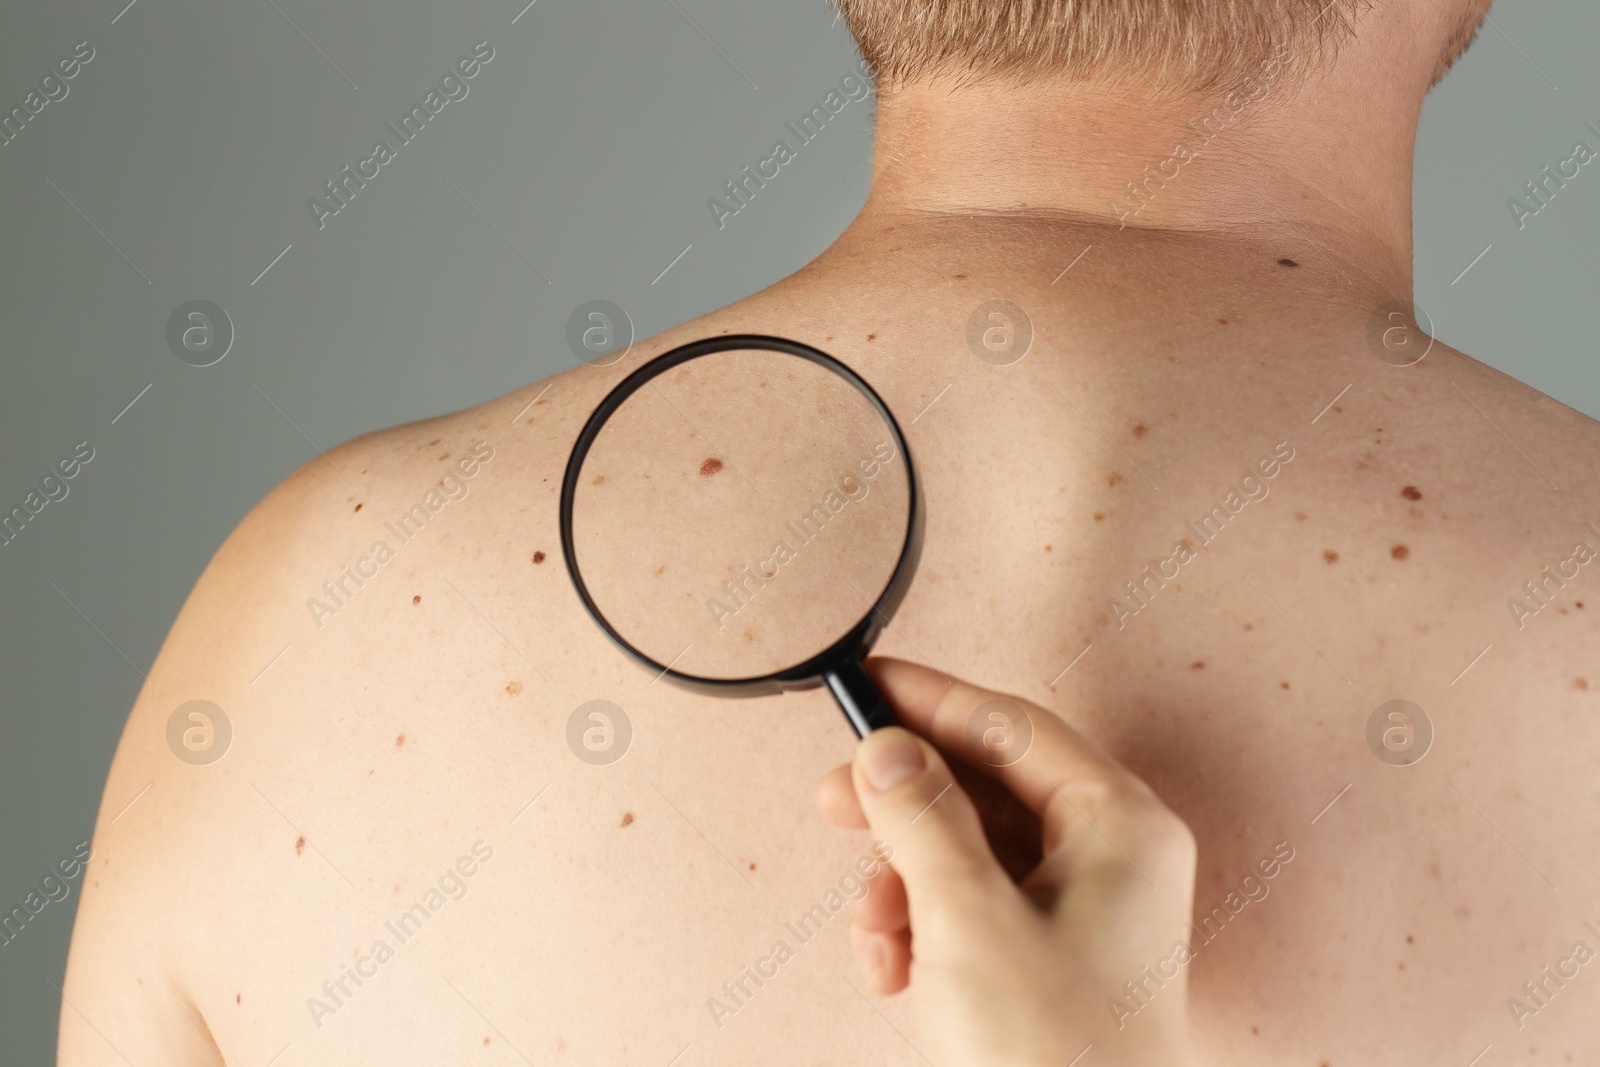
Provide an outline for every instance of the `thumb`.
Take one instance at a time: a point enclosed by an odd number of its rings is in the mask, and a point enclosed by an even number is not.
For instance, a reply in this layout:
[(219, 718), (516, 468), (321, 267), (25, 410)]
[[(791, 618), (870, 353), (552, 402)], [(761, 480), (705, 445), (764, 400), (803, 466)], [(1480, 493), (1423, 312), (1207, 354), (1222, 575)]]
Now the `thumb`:
[(991, 851), (974, 805), (934, 746), (901, 727), (888, 727), (871, 732), (857, 747), (851, 773), (860, 806), (874, 833), (892, 847), (892, 864), (904, 882), (912, 910), (952, 898), (963, 899), (975, 890), (990, 894), (1014, 888)]

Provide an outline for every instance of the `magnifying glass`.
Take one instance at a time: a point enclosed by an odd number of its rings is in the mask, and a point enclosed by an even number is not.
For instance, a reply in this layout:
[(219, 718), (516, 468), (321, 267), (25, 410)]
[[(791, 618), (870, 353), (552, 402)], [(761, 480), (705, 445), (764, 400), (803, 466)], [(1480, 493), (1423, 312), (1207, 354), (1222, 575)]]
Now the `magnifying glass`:
[(904, 436), (884, 402), (856, 372), (818, 349), (783, 338), (732, 334), (686, 344), (651, 360), (617, 385), (587, 420), (567, 464), (560, 499), (561, 542), (569, 575), (589, 615), (619, 648), (652, 672), (678, 686), (716, 696), (755, 696), (826, 685), (859, 736), (898, 721), (861, 663), (909, 587), (921, 549), (921, 510), (915, 473)]

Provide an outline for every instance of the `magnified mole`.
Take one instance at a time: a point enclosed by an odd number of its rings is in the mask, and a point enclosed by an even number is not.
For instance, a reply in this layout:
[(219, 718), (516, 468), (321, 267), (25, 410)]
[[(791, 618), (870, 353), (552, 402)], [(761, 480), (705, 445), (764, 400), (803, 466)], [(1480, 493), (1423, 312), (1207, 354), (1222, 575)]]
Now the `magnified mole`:
[(707, 459), (699, 466), (699, 472), (702, 477), (712, 477), (723, 469), (724, 464), (719, 458), (712, 457)]

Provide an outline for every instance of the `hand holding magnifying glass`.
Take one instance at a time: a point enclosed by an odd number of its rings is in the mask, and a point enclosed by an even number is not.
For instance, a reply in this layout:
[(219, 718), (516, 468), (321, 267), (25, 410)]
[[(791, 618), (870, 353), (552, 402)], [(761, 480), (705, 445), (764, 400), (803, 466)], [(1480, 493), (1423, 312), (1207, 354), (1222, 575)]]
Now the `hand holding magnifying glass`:
[[(1174, 962), (1174, 943), (1188, 940), (1196, 865), (1195, 842), (1186, 825), (1141, 781), (1044, 708), (957, 681), (915, 664), (877, 658), (869, 666), (908, 728), (877, 731), (860, 744), (853, 762), (823, 779), (818, 798), (826, 818), (840, 826), (869, 828), (892, 847), (892, 862), (855, 906), (851, 939), (871, 992), (891, 995), (909, 986), (918, 1021), (917, 1048), (936, 1067), (973, 1064), (1037, 1067), (1181, 1067), (1188, 1062), (1187, 968)], [(974, 712), (1001, 699), (1026, 717), (1032, 726), (1031, 744), (1019, 758), (998, 763), (971, 749), (968, 727)], [(1125, 1007), (1116, 1013), (1107, 1008), (1113, 997)]]
[[(1182, 971), (1153, 987), (1147, 967), (1168, 953), (1190, 917), (1195, 869), (1194, 838), (1149, 788), (1043, 708), (1012, 700), (1032, 726), (1032, 746), (1022, 758), (996, 766), (969, 752), (981, 774), (954, 773), (939, 751), (962, 752), (972, 711), (998, 696), (905, 662), (876, 661), (875, 673), (920, 738), (907, 732), (862, 660), (910, 585), (922, 542), (917, 479), (903, 434), (880, 397), (849, 368), (814, 348), (778, 338), (730, 335), (676, 348), (633, 372), (607, 396), (578, 436), (561, 489), (561, 535), (568, 571), (588, 612), (619, 648), (662, 679), (715, 696), (742, 696), (827, 685), (863, 742), (854, 763), (824, 780), (822, 807), (841, 826), (870, 826), (894, 847), (894, 860), (859, 905), (852, 937), (876, 993), (914, 986), (924, 1050), (941, 1064), (1067, 1065), (1095, 1047), (1095, 1064), (1182, 1066), (1187, 1048), (1186, 978)], [(1132, 1021), (1111, 1016), (1105, 1002), (1125, 992), (1124, 981), (1158, 990)]]

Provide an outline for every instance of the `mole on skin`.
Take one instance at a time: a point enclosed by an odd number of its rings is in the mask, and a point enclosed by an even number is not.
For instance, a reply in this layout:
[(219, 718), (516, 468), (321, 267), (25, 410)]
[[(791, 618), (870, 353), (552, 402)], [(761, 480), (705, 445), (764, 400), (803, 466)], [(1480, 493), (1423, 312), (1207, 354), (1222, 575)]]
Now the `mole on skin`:
[(541, 550), (537, 550), (533, 553), (532, 560), (533, 564), (540, 564), (545, 560), (546, 554)]
[(1298, 268), (1299, 264), (1294, 260), (1287, 258), (1283, 258), (1278, 261), (1279, 266), (1292, 269)]
[(1406, 500), (1414, 501), (1422, 499), (1422, 493), (1414, 486), (1408, 485), (1401, 490), (1401, 494)]
[(721, 460), (713, 457), (707, 459), (700, 465), (699, 472), (703, 477), (712, 477), (723, 469), (724, 465)]

